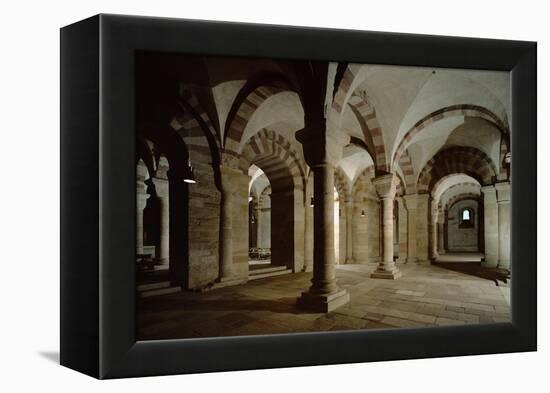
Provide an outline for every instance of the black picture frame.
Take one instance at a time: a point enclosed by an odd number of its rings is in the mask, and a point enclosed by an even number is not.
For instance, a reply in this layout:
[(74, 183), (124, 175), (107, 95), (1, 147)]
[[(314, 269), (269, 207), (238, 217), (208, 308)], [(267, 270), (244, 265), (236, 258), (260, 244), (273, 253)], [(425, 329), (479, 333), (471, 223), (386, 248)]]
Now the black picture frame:
[[(61, 29), (61, 364), (97, 378), (111, 378), (314, 365), (529, 351), (537, 349), (536, 213), (536, 42), (514, 41), (324, 29), (112, 15), (98, 15)], [(511, 265), (514, 273), (511, 293), (512, 323), (413, 329), (367, 330), (135, 342), (135, 199), (134, 54), (136, 50), (194, 54), (342, 61), (363, 63), (501, 70), (512, 72), (512, 142), (514, 153), (512, 193), (512, 234)]]

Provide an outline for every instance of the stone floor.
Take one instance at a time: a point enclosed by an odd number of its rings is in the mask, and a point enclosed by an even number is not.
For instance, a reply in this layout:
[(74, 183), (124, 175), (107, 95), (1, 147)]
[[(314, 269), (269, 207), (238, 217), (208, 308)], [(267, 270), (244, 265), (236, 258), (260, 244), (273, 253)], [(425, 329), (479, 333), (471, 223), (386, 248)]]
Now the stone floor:
[(295, 309), (296, 299), (304, 289), (309, 287), (311, 273), (298, 273), (263, 279), (232, 287), (228, 287), (204, 293), (193, 293), (183, 292), (138, 300), (138, 340), (288, 333), (292, 332), (329, 331), (356, 329), (370, 329), (489, 323), (510, 321), (509, 288), (490, 280), (432, 265), (399, 265), (404, 275), (398, 280), (371, 279), (368, 274), (374, 269), (375, 265), (342, 265), (337, 267), (338, 284), (349, 291), (351, 298), (350, 303), (328, 314), (313, 313)]

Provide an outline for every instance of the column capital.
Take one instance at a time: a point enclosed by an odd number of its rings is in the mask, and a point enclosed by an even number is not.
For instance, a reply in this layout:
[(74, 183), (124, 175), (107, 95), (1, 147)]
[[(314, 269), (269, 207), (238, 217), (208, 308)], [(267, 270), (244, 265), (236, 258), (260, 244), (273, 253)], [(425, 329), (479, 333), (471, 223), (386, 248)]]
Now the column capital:
[(296, 138), (303, 146), (304, 157), (307, 164), (311, 167), (327, 164), (335, 167), (337, 162), (342, 158), (344, 146), (348, 144), (350, 139), (349, 135), (340, 131), (338, 127), (329, 122), (323, 121), (316, 124), (311, 124), (296, 132)]
[(398, 179), (393, 173), (389, 173), (373, 178), (372, 183), (374, 186), (378, 195), (382, 200), (387, 198), (394, 199), (397, 187)]
[(490, 184), (491, 185), (486, 185), (481, 187), (481, 192), (484, 194), (492, 194), (496, 193), (496, 190), (494, 185)]
[(169, 182), (167, 179), (154, 177), (152, 179), (153, 185), (154, 183), (156, 193), (159, 198), (168, 198), (169, 194)]
[(511, 189), (510, 182), (499, 182), (494, 185), (495, 188), (497, 193), (497, 200), (499, 203), (503, 203), (510, 202), (511, 196)]

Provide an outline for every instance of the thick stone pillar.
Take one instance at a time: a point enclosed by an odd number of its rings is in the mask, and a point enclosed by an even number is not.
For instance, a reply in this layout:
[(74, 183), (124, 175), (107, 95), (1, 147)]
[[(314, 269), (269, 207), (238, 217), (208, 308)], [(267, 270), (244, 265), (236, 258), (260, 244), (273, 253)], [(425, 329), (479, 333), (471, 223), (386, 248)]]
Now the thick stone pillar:
[(169, 262), (169, 187), (169, 183), (167, 179), (154, 177), (152, 180), (155, 187), (156, 193), (159, 200), (160, 213), (159, 242), (156, 253), (155, 260), (156, 264), (168, 268)]
[(438, 248), (438, 254), (443, 256), (446, 252), (445, 247), (445, 216), (444, 212), (441, 208), (438, 210), (437, 219), (437, 224), (438, 240), (437, 244)]
[(233, 280), (235, 275), (233, 269), (233, 213), (234, 197), (237, 182), (233, 180), (238, 175), (238, 171), (227, 166), (220, 166), (222, 195), (221, 196), (221, 218), (220, 245), (221, 249), (220, 254), (220, 274), (219, 281), (224, 282)]
[(345, 207), (346, 229), (346, 257), (345, 264), (351, 264), (355, 263), (355, 259), (353, 253), (353, 221), (354, 215), (353, 198), (349, 197), (345, 199)]
[(511, 190), (509, 181), (495, 184), (495, 187), (497, 196), (498, 214), (498, 241), (499, 247), (498, 266), (499, 268), (508, 269), (510, 268), (510, 247), (511, 249), (510, 236), (511, 210), (510, 211)]
[(415, 194), (404, 195), (403, 199), (404, 199), (407, 211), (407, 223), (408, 227), (407, 234), (407, 244), (408, 246), (406, 263), (414, 263), (418, 261), (417, 254), (416, 232), (417, 226), (417, 195)]
[(382, 253), (378, 267), (370, 276), (373, 278), (396, 279), (400, 277), (401, 273), (396, 266), (393, 260), (394, 255), (393, 248), (393, 237), (394, 233), (393, 226), (393, 211), (396, 188), (396, 177), (392, 174), (387, 174), (373, 179), (372, 183), (375, 187), (376, 191), (380, 198), (382, 206)]
[(496, 191), (495, 187), (492, 185), (481, 187), (483, 195), (484, 207), (484, 229), (485, 257), (484, 266), (495, 267), (498, 265), (499, 253), (499, 221)]

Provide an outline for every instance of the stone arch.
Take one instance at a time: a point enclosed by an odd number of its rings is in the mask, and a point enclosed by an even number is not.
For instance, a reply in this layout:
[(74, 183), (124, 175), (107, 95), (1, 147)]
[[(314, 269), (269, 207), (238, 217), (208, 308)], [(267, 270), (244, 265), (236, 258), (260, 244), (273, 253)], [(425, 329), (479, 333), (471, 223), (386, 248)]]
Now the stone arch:
[(277, 244), (283, 246), (273, 248), (271, 254), (271, 263), (275, 265), (284, 265), (296, 272), (301, 270), (304, 263), (304, 207), (305, 171), (299, 161), (297, 154), (285, 138), (271, 130), (263, 129), (249, 139), (239, 157), (239, 169), (248, 174), (248, 168), (253, 164), (260, 168), (266, 175), (271, 186), (271, 244)]
[(281, 75), (275, 74), (259, 74), (249, 80), (239, 92), (229, 112), (225, 127), (223, 148), (224, 146), (224, 158), (229, 165), (231, 161), (238, 160), (238, 153), (239, 147), (243, 134), (248, 123), (255, 111), (270, 97), (278, 93), (285, 91), (296, 91), (290, 85), (287, 79)]
[(386, 160), (386, 153), (384, 141), (382, 133), (382, 129), (376, 115), (376, 111), (373, 105), (367, 99), (356, 94), (348, 102), (347, 104), (353, 112), (362, 128), (366, 143), (369, 148), (369, 153), (375, 162), (376, 170), (383, 173), (387, 172), (388, 168)]
[(240, 155), (239, 162), (239, 167), (242, 171), (246, 172), (251, 164), (255, 164), (262, 169), (268, 178), (274, 190), (288, 190), (294, 188), (305, 189), (305, 170), (297, 153), (291, 146), (289, 141), (281, 135), (272, 130), (263, 129), (249, 139)]
[(455, 146), (438, 152), (424, 167), (421, 172), (418, 179), (417, 186), (418, 193), (426, 193), (430, 192), (438, 181), (445, 176), (455, 173), (464, 173), (474, 178), (482, 185), (492, 184), (496, 177), (496, 169), (494, 164), (486, 154), (477, 149), (470, 147), (461, 147)]
[[(422, 132), (426, 127), (433, 123), (443, 119), (456, 116), (471, 117), (475, 117), (483, 119), (495, 126), (501, 133), (504, 146), (501, 146), (501, 155), (504, 150), (509, 151), (509, 141), (510, 139), (508, 126), (496, 115), (491, 111), (481, 106), (464, 104), (454, 105), (442, 108), (429, 114), (417, 122), (404, 134), (396, 148), (392, 160), (392, 167), (398, 164), (401, 156), (416, 136)], [(503, 157), (500, 158), (502, 162)]]
[(404, 187), (407, 193), (413, 194), (416, 190), (416, 185), (414, 169), (412, 164), (412, 160), (409, 154), (408, 149), (405, 149), (399, 160), (398, 164), (402, 171), (404, 179)]
[[(446, 249), (451, 252), (484, 252), (484, 222), (482, 196), (471, 193), (464, 193), (455, 196), (449, 200), (444, 208), (445, 226)], [(473, 226), (461, 227), (459, 213), (465, 208), (469, 210), (473, 213)]]

